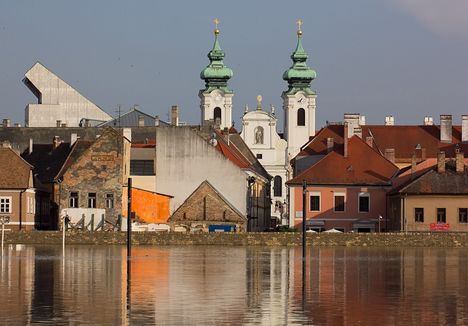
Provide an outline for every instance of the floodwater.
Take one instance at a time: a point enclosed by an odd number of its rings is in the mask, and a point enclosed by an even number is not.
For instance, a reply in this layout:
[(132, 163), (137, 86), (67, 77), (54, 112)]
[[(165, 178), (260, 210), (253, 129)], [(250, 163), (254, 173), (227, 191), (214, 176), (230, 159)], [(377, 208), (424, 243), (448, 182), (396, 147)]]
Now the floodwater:
[(131, 270), (127, 269), (126, 248), (121, 246), (68, 246), (63, 258), (61, 247), (12, 245), (5, 247), (0, 267), (0, 325), (24, 325), (33, 324), (58, 325), (380, 325), (468, 325), (468, 249), (309, 248), (305, 266), (305, 276), (303, 283), (302, 248), (236, 247), (196, 246), (192, 247), (132, 247)]

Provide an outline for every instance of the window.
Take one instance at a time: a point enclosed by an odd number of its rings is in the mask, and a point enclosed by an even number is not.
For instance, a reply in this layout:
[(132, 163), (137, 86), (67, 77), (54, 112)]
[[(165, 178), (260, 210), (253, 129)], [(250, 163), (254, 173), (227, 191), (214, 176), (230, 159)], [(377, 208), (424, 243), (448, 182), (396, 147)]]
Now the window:
[(11, 213), (11, 212), (12, 206), (11, 208), (12, 202), (12, 198), (10, 197), (0, 197), (0, 213)]
[(415, 208), (415, 222), (418, 222), (423, 223), (424, 221), (424, 208)]
[(282, 195), (282, 178), (279, 176), (275, 176), (274, 179), (274, 196), (277, 197), (281, 197)]
[(96, 208), (96, 193), (88, 193), (88, 208)]
[(219, 119), (219, 123), (221, 123), (221, 108), (217, 107), (216, 108), (215, 106), (214, 111), (213, 119), (216, 124), (217, 120), (218, 119)]
[(334, 211), (337, 212), (344, 212), (345, 210), (345, 198), (344, 194), (334, 194)]
[(303, 108), (299, 108), (297, 112), (297, 125), (300, 126), (305, 126), (305, 110)]
[(112, 194), (106, 194), (106, 208), (110, 209), (114, 208), (114, 195)]
[(459, 208), (459, 223), (468, 223), (468, 208)]
[(359, 212), (363, 212), (365, 213), (369, 212), (370, 208), (370, 194), (368, 193), (360, 193), (359, 196)]
[(256, 158), (258, 159), (262, 159), (262, 154), (256, 154)]
[(131, 160), (130, 163), (130, 174), (133, 175), (147, 176), (148, 175), (154, 175), (154, 161), (152, 160)]
[(320, 193), (311, 193), (310, 198), (310, 211), (320, 211)]
[(254, 140), (254, 144), (263, 144), (264, 142), (264, 129), (260, 126), (259, 126), (255, 128), (255, 132), (254, 134), (255, 138)]
[(446, 223), (446, 208), (437, 208), (437, 223)]
[(70, 193), (69, 206), (71, 208), (78, 208), (79, 206), (79, 200), (78, 202), (79, 197), (78, 196), (78, 192), (72, 192)]

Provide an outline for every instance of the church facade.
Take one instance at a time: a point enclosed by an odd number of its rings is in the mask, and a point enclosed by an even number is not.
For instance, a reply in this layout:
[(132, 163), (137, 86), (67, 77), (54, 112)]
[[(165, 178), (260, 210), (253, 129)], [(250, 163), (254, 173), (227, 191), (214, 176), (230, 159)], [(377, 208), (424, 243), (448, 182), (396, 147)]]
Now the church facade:
[(277, 116), (273, 106), (269, 112), (263, 110), (261, 103), (261, 96), (257, 96), (257, 110), (249, 111), (247, 106), (242, 119), (242, 128), (241, 136), (269, 174), (273, 177), (271, 189), (272, 210), (271, 215), (282, 225), (289, 225), (288, 209), (289, 197), (285, 182), (293, 177), (290, 162), (300, 151), (301, 147), (308, 142), (310, 137), (315, 135), (316, 93), (310, 88), (310, 84), (316, 77), (316, 72), (307, 65), (306, 61), (308, 56), (303, 47), (301, 39), (302, 33), (301, 26), (302, 22), (298, 20), (297, 45), (291, 56), (293, 64), (283, 75), (283, 79), (288, 82), (288, 89), (282, 93), (284, 121), (284, 133), (282, 138), (277, 131)]

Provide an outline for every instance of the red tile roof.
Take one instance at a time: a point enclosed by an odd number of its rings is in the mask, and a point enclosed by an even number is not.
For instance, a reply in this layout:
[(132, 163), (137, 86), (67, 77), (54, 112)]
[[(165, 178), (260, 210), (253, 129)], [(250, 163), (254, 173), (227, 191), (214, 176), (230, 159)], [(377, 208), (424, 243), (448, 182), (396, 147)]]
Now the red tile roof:
[[(426, 158), (437, 157), (438, 151), (445, 151), (448, 158), (454, 156), (456, 144), (461, 143), (461, 126), (452, 126), (452, 144), (440, 142), (440, 127), (435, 125), (429, 126), (422, 126), (412, 125), (408, 126), (396, 125), (392, 126), (378, 125), (364, 125), (362, 128), (362, 138), (373, 137), (373, 143), (375, 147), (380, 153), (384, 154), (386, 149), (394, 149), (396, 162), (409, 162), (415, 153), (415, 149), (418, 144), (426, 151)], [(323, 155), (327, 154), (327, 138), (333, 138), (335, 145), (333, 150), (340, 154), (343, 154), (343, 145), (344, 125), (329, 125), (318, 132), (308, 143), (304, 145), (298, 156), (317, 155)], [(468, 157), (468, 144), (460, 144), (461, 149)]]
[(31, 171), (33, 167), (22, 158), (15, 152), (10, 148), (0, 148), (0, 189), (26, 189), (30, 187), (30, 183)]
[(369, 146), (361, 139), (354, 135), (349, 141), (348, 146), (348, 156), (346, 157), (336, 152), (332, 152), (291, 180), (286, 183), (290, 185), (300, 185), (305, 180), (312, 185), (320, 184), (333, 185), (388, 185), (399, 169), (393, 164)]

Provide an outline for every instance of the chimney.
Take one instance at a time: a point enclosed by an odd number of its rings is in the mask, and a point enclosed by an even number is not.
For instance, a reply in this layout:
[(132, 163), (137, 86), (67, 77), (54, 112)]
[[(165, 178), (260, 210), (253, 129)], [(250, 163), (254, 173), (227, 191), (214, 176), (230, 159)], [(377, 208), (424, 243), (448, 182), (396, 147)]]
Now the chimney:
[(173, 105), (171, 108), (171, 125), (176, 126), (180, 125), (179, 124), (179, 110), (177, 105)]
[(432, 116), (426, 116), (424, 119), (424, 125), (426, 126), (430, 126), (434, 125), (433, 118)]
[(56, 127), (61, 127), (61, 120), (56, 120)]
[(327, 153), (329, 153), (333, 151), (334, 145), (334, 138), (327, 138)]
[(421, 151), (421, 158), (423, 161), (426, 160), (427, 157), (426, 152), (426, 148), (422, 148)]
[(123, 136), (129, 140), (131, 143), (132, 139), (132, 132), (131, 128), (123, 128)]
[(366, 125), (366, 117), (364, 116), (360, 116), (359, 122), (360, 126), (362, 126)]
[(15, 122), (14, 127), (21, 127), (21, 124), (17, 123), (16, 124)]
[(2, 147), (5, 148), (10, 148), (10, 149), (12, 148), (11, 143), (7, 140), (6, 140), (2, 142)]
[(385, 119), (385, 126), (393, 126), (394, 124), (394, 117), (390, 115), (391, 116), (386, 116)]
[(368, 146), (373, 147), (373, 137), (371, 136), (367, 136), (366, 138), (366, 142)]
[(344, 151), (344, 157), (347, 157), (348, 155), (348, 145), (349, 131), (348, 131), (350, 127), (349, 128), (348, 122), (345, 121), (344, 124), (344, 133), (343, 137)]
[(10, 127), (10, 119), (3, 119), (3, 124), (2, 122), (3, 126), (4, 127)]
[(360, 127), (355, 127), (354, 130), (353, 134), (358, 136), (358, 137), (362, 139), (362, 128)]
[(416, 154), (413, 154), (411, 161), (411, 174), (413, 175), (416, 171), (416, 167), (417, 163)]
[(446, 143), (451, 143), (452, 141), (452, 115), (440, 115), (440, 141)]
[(445, 173), (445, 153), (444, 151), (440, 151), (437, 156), (437, 169), (438, 173)]
[(72, 133), (71, 135), (70, 142), (70, 147), (72, 147), (77, 140), (78, 139), (78, 135), (76, 133)]
[[(360, 127), (361, 123), (362, 123), (360, 114), (358, 113), (345, 113), (344, 116), (344, 124), (348, 123), (348, 131), (347, 135), (349, 139), (353, 136), (355, 128), (356, 128)], [(364, 125), (365, 123), (365, 117), (364, 119)]]
[(145, 125), (144, 117), (143, 115), (139, 115), (138, 118), (138, 127), (144, 127)]
[(465, 168), (464, 159), (464, 153), (460, 151), (459, 147), (456, 152), (456, 172), (459, 173), (463, 173)]
[(66, 128), (67, 127), (67, 123), (62, 123), (61, 126), (62, 128)]
[(160, 119), (159, 115), (156, 115), (155, 118), (155, 126), (159, 126), (160, 124)]
[(58, 136), (54, 136), (53, 141), (53, 149), (56, 149), (61, 143), (60, 137)]
[(29, 141), (28, 153), (31, 154), (32, 154), (33, 150), (33, 138), (30, 138)]
[(468, 143), (468, 115), (462, 115), (462, 142), (464, 143)]
[(395, 149), (393, 148), (386, 148), (385, 150), (385, 154), (384, 154), (386, 159), (393, 163), (395, 163)]

